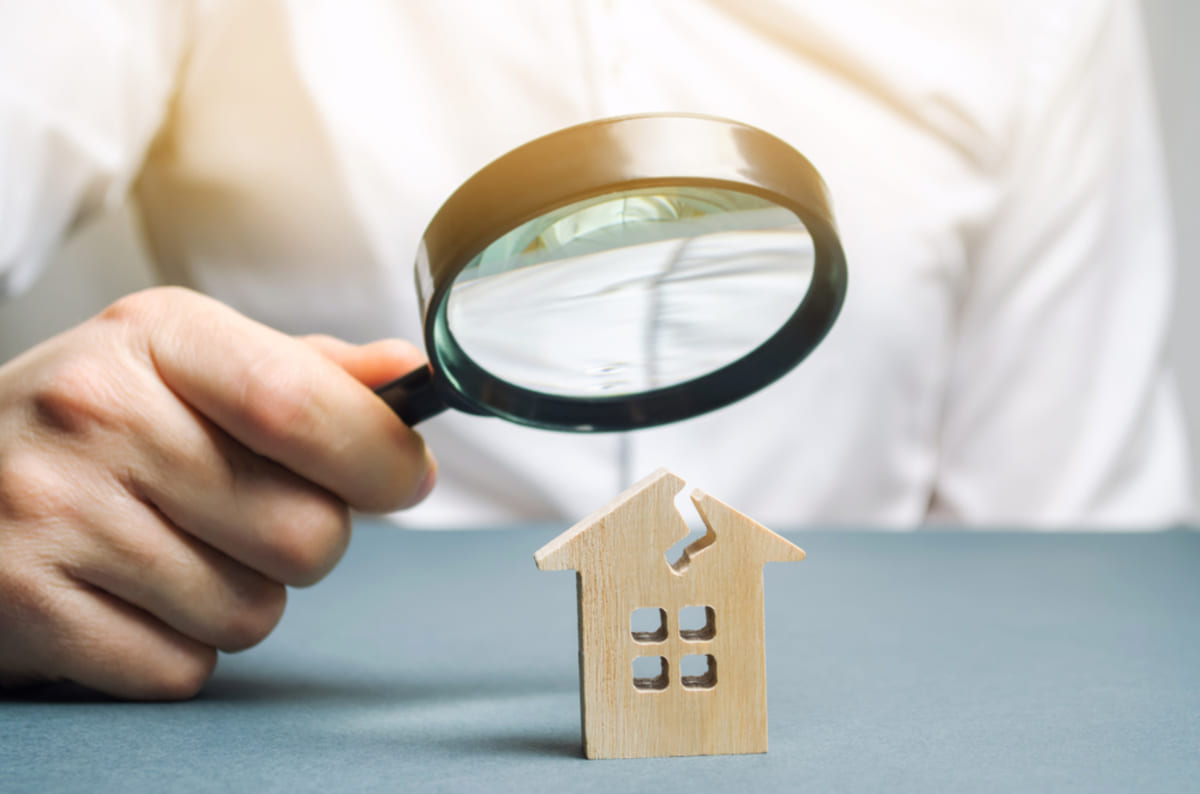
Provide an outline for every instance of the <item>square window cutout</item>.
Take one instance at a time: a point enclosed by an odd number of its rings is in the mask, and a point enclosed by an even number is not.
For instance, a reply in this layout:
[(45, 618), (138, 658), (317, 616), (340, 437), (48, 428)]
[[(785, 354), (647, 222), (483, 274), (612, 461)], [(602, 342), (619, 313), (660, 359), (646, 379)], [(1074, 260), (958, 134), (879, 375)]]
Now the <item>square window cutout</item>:
[(681, 683), (685, 689), (711, 689), (715, 686), (717, 679), (717, 671), (715, 658), (710, 654), (692, 654), (683, 656), (680, 663)]
[(679, 622), (680, 636), (686, 641), (705, 641), (713, 639), (715, 635), (715, 612), (711, 606), (697, 606), (684, 606), (679, 613)]
[(654, 607), (644, 607), (633, 610), (630, 623), (632, 637), (635, 641), (643, 643), (651, 643), (662, 642), (667, 639), (667, 617), (665, 609)]
[(666, 689), (669, 682), (669, 664), (666, 658), (661, 656), (638, 656), (632, 662), (634, 687), (640, 690), (647, 690), (654, 691)]

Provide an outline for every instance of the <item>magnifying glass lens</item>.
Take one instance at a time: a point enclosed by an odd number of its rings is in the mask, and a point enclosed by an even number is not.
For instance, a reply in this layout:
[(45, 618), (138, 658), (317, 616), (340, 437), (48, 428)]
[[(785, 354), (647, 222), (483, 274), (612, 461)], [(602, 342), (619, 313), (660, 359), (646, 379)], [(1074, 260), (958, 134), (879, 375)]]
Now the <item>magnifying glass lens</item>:
[(458, 274), (450, 289), (446, 306), (448, 328), (463, 353), (493, 377), (531, 391), (568, 398), (615, 397), (644, 393), (696, 380), (745, 357), (767, 341), (788, 321), (812, 285), (815, 258), (813, 239), (796, 213), (755, 194), (725, 188), (673, 185), (608, 193), (558, 208), (518, 226), (489, 245)]
[(846, 292), (846, 266), (824, 183), (813, 165), (784, 141), (746, 124), (713, 117), (665, 113), (600, 119), (554, 132), (518, 147), (480, 169), (448, 198), (429, 223), (417, 252), (415, 274), (430, 364), (375, 390), (409, 426), (451, 407), (545, 429), (596, 432), (633, 430), (686, 419), (730, 404), (786, 375), (820, 343), (838, 315)]

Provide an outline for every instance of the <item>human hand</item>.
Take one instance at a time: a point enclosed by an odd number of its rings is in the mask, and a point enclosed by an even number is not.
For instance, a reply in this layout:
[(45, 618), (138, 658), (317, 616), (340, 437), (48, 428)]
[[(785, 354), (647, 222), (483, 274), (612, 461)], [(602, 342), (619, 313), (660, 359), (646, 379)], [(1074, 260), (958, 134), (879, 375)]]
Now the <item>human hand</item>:
[(305, 586), (321, 579), (342, 556), (350, 536), (349, 508), (384, 512), (418, 503), (433, 486), (436, 468), (421, 439), (369, 390), (420, 365), (424, 356), (409, 344), (390, 340), (359, 347), (325, 337), (296, 339), (259, 325), (214, 301), (180, 288), (159, 288), (123, 298), (98, 316), (0, 366), (0, 685), (66, 679), (125, 698), (174, 699), (194, 696), (215, 667), (217, 651), (238, 651), (258, 643), (275, 627), (285, 607), (286, 585)]

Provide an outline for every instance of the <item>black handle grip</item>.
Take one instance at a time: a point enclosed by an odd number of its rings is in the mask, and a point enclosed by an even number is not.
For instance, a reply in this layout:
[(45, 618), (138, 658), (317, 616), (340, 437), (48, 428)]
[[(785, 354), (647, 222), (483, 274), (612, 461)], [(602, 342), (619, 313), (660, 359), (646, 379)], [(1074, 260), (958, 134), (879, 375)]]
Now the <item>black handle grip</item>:
[(448, 406), (435, 386), (432, 369), (427, 365), (419, 368), (376, 389), (375, 393), (410, 427), (415, 425), (444, 411)]

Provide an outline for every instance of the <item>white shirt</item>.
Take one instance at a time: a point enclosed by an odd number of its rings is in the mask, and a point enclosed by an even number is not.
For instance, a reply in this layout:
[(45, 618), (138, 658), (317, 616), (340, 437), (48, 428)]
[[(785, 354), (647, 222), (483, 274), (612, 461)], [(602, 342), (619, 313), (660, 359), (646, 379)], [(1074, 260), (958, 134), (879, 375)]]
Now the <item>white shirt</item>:
[(739, 119), (784, 138), (813, 162), (829, 184), (851, 274), (845, 309), (823, 346), (783, 380), (731, 407), (691, 421), (623, 436), (560, 435), (463, 415), (444, 415), (420, 426), (441, 462), (441, 484), (426, 504), (399, 518), (411, 524), (462, 526), (534, 519), (575, 520), (651, 470), (664, 465), (768, 525), (914, 525), (932, 518), (970, 524), (1121, 527), (1171, 523), (1187, 516), (1191, 502), (1181, 419), (1162, 360), (1172, 271), (1162, 166), (1136, 6), (1120, 0), (887, 1), (595, 0), (276, 2), (125, 0), (10, 1), (0, 24), (0, 289), (18, 292), (76, 222), (134, 190), (163, 279), (197, 288), (290, 333), (324, 331), (357, 340), (393, 335), (420, 339), (411, 265), (423, 227), (456, 186), (488, 161), (537, 135), (592, 118), (644, 111), (688, 111)]

